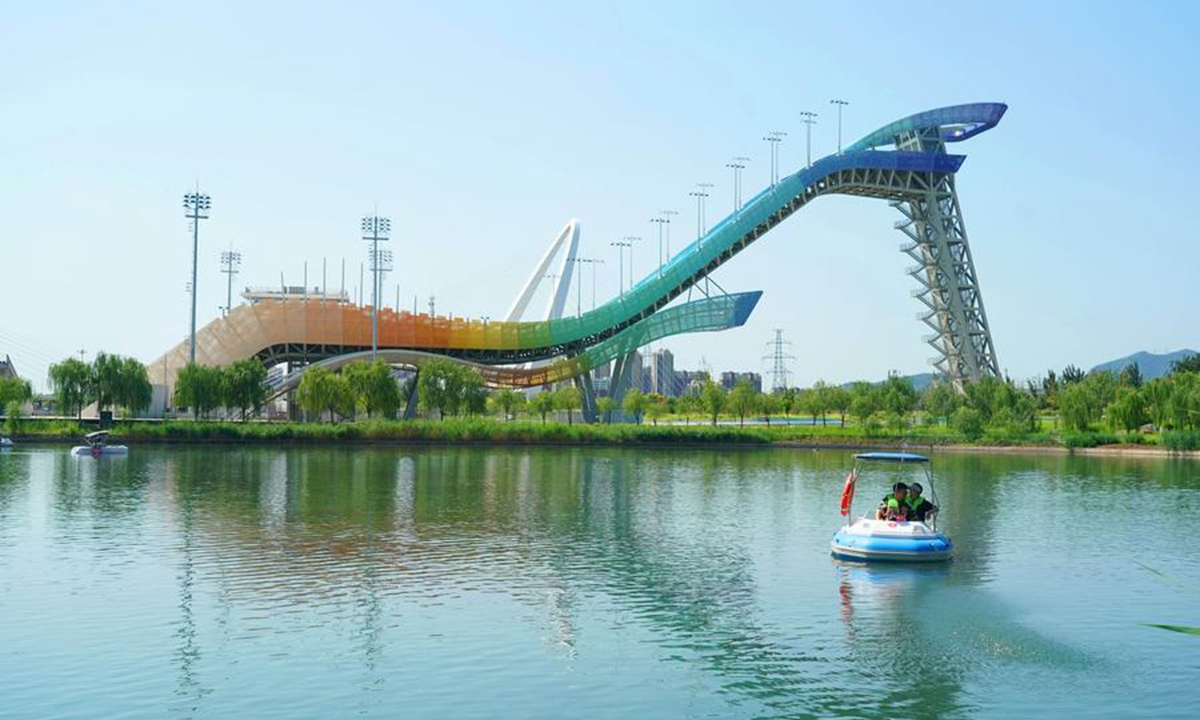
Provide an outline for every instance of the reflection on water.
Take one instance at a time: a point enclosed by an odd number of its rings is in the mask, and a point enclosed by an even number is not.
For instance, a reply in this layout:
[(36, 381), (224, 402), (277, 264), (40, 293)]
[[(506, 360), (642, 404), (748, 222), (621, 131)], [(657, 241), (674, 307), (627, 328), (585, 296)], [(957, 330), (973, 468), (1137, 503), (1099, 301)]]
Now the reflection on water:
[[(1199, 702), (1187, 638), (1147, 631), (1137, 621), (1196, 621), (1188, 596), (1149, 586), (1128, 552), (1143, 540), (1136, 523), (1108, 523), (1100, 533), (1085, 520), (1147, 506), (1178, 519), (1157, 525), (1156, 539), (1174, 552), (1137, 557), (1182, 579), (1200, 577), (1200, 543), (1189, 529), (1200, 506), (1200, 472), (1189, 462), (948, 455), (936, 463), (942, 529), (956, 541), (956, 562), (928, 568), (837, 563), (827, 555), (848, 454), (799, 451), (692, 451), (380, 449), (135, 449), (127, 459), (73, 459), (50, 447), (0, 456), (0, 647), (0, 697), (15, 699), (16, 717), (177, 716), (331, 717), (349, 714), (484, 717), (979, 717), (1053, 713), (1181, 716), (1178, 698)], [(908, 469), (869, 476), (860, 491), (866, 503)], [(1061, 690), (1064, 683), (1087, 690), (1088, 699)]]

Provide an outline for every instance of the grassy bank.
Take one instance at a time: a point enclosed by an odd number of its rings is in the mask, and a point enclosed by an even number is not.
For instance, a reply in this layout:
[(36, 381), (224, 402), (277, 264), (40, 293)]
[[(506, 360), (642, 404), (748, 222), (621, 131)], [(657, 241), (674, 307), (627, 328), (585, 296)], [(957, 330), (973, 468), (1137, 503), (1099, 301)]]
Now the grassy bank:
[[(114, 438), (134, 442), (236, 442), (259, 443), (282, 442), (315, 443), (350, 442), (470, 442), (508, 444), (569, 444), (592, 445), (655, 444), (687, 445), (730, 444), (763, 446), (774, 443), (800, 443), (855, 446), (874, 445), (1062, 447), (1086, 448), (1117, 444), (1156, 445), (1157, 436), (1119, 435), (1098, 432), (1062, 434), (1048, 428), (1018, 436), (990, 434), (971, 439), (945, 426), (918, 425), (901, 432), (892, 429), (810, 425), (745, 426), (696, 424), (674, 425), (594, 424), (528, 421), (503, 421), (485, 416), (436, 420), (395, 421), (375, 420), (342, 423), (145, 421), (119, 422), (110, 430)], [(96, 426), (72, 421), (25, 419), (15, 435), (17, 440), (75, 440)]]

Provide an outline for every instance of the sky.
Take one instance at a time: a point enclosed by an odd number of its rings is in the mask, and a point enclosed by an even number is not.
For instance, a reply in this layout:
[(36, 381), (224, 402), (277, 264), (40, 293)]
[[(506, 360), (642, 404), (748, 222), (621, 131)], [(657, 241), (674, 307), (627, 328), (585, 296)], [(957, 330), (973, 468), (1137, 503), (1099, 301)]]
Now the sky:
[[(838, 120), (829, 99), (845, 98), (845, 143), (915, 111), (973, 101), (1005, 101), (1010, 110), (996, 129), (953, 147), (969, 157), (958, 175), (959, 194), (1000, 367), (1018, 380), (1072, 363), (1086, 367), (1140, 350), (1200, 349), (1200, 252), (1193, 215), (1200, 188), (1200, 146), (1192, 140), (1200, 106), (1200, 13), (1193, 3), (1014, 2), (965, 3), (928, 17), (901, 3), (812, 2), (508, 3), (243, 3), (214, 0), (201, 6), (164, 3), (7, 2), (0, 10), (0, 348), (42, 390), (46, 366), (73, 353), (105, 351), (152, 361), (187, 336), (192, 242), (180, 197), (197, 186), (212, 197), (212, 215), (200, 228), (198, 324), (218, 316), (226, 291), (219, 253), (232, 247), (244, 256), (236, 287), (302, 283), (319, 284), (324, 260), (331, 292), (340, 286), (343, 258), (351, 293), (365, 254), (358, 221), (375, 210), (391, 218), (395, 271), (385, 280), (387, 304), (436, 301), (439, 314), (501, 317), (554, 235), (573, 217), (582, 221), (581, 256), (598, 257), (597, 301), (617, 292), (617, 238), (644, 236), (632, 255), (639, 278), (657, 261), (657, 229), (648, 221), (665, 209), (679, 210), (671, 229), (676, 248), (695, 236), (694, 186), (710, 182), (709, 225), (733, 208), (730, 157), (750, 156), (742, 193), (749, 198), (770, 181), (766, 132), (787, 131), (780, 153), (783, 174), (800, 169), (805, 156), (800, 111), (819, 112), (812, 138), (814, 157), (835, 152)], [(743, 329), (667, 340), (679, 367), (765, 371), (774, 328), (790, 341), (792, 381), (804, 385), (927, 371), (930, 356), (895, 222), (899, 215), (883, 201), (832, 195), (805, 208), (713, 275), (726, 291), (763, 290), (763, 299)], [(584, 275), (583, 303), (591, 305), (591, 275)]]

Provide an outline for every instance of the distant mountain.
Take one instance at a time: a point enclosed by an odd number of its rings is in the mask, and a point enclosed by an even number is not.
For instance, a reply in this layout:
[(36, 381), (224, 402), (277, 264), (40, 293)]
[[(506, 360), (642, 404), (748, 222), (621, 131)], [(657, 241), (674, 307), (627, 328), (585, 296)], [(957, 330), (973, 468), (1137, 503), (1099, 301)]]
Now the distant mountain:
[(1137, 364), (1142, 375), (1146, 379), (1153, 379), (1165, 375), (1170, 369), (1172, 363), (1198, 353), (1194, 350), (1184, 349), (1175, 352), (1163, 354), (1155, 354), (1144, 351), (1138, 352), (1128, 356), (1097, 365), (1091, 369), (1092, 372), (1107, 371), (1118, 373), (1128, 365)]
[[(913, 387), (917, 392), (921, 392), (937, 378), (934, 373), (920, 373), (912, 375), (902, 376), (910, 381)], [(858, 381), (851, 381), (842, 384), (842, 387), (848, 388)], [(871, 384), (880, 384), (885, 381), (875, 381)]]

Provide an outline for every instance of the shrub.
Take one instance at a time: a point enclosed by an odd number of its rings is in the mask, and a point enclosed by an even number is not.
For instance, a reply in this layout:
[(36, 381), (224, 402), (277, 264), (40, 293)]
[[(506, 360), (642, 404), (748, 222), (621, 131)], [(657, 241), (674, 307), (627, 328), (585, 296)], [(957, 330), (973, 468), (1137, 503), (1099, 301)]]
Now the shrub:
[(1191, 451), (1200, 450), (1200, 432), (1194, 431), (1172, 430), (1163, 433), (1161, 438), (1163, 446), (1172, 451)]
[(967, 440), (978, 440), (983, 434), (984, 426), (982, 413), (977, 409), (970, 407), (961, 407), (951, 416), (951, 426)]

